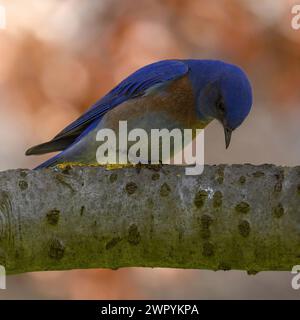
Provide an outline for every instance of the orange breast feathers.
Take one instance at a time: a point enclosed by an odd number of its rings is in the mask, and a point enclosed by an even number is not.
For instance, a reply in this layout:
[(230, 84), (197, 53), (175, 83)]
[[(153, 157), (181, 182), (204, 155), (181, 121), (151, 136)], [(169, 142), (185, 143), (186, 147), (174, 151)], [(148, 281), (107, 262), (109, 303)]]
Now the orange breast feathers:
[(130, 127), (145, 128), (146, 130), (150, 128), (169, 128), (173, 127), (189, 129), (192, 128), (203, 128), (203, 125), (197, 120), (195, 99), (191, 84), (187, 76), (186, 76), (171, 82), (166, 86), (152, 90), (146, 95), (129, 100), (123, 103), (111, 110), (103, 117), (102, 121), (103, 127), (109, 128), (117, 130), (120, 121), (128, 121)]

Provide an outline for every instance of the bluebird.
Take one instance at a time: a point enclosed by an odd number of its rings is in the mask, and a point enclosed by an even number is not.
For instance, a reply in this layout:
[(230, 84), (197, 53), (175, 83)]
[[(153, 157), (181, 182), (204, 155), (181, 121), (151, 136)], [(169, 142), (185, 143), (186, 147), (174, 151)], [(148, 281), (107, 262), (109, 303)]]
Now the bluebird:
[(232, 131), (240, 126), (249, 113), (252, 105), (252, 91), (250, 82), (242, 69), (235, 65), (217, 60), (202, 60), (190, 59), (186, 60), (165, 60), (153, 63), (143, 67), (129, 76), (93, 105), (87, 111), (61, 131), (51, 140), (28, 149), (25, 155), (35, 155), (58, 151), (62, 151), (36, 168), (51, 167), (61, 163), (74, 162), (85, 164), (96, 164), (96, 150), (100, 143), (95, 140), (98, 130), (105, 128), (118, 130), (119, 121), (127, 121), (129, 130), (135, 128), (142, 128), (148, 131), (154, 128), (166, 128), (170, 130), (177, 128), (183, 129), (192, 128), (204, 128), (214, 119), (218, 120), (224, 128), (226, 149), (230, 145)]

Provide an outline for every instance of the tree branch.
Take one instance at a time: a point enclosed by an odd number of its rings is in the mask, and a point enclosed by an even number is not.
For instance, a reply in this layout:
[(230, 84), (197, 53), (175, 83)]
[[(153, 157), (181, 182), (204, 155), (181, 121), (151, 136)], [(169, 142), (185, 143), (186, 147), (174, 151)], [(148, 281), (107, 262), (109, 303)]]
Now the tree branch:
[(272, 166), (233, 165), (229, 166), (206, 166), (202, 176), (186, 176), (183, 167), (164, 166), (160, 168), (155, 167), (126, 168), (115, 170), (107, 170), (101, 167), (79, 167), (41, 171), (11, 170), (0, 173), (0, 264), (5, 266), (8, 274), (42, 270), (57, 270), (81, 268), (156, 267), (194, 268), (217, 270), (242, 269), (252, 273), (264, 270), (289, 270), (300, 261), (300, 167), (288, 168)]

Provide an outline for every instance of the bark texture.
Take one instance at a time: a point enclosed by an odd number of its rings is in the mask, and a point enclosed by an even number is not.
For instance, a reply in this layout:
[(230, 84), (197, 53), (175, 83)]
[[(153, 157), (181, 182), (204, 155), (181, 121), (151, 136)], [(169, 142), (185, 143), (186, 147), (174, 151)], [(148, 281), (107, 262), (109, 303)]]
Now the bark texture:
[(205, 166), (203, 175), (197, 176), (185, 176), (184, 168), (174, 166), (127, 168), (111, 170), (101, 167), (68, 167), (64, 169), (47, 169), (38, 171), (22, 170), (11, 170), (0, 173), (0, 264), (4, 265), (8, 274), (45, 270), (60, 270), (80, 268), (157, 267), (192, 268), (218, 270), (241, 269), (253, 273), (264, 270), (289, 270), (300, 261), (300, 167), (287, 168), (270, 165), (255, 166), (249, 165)]

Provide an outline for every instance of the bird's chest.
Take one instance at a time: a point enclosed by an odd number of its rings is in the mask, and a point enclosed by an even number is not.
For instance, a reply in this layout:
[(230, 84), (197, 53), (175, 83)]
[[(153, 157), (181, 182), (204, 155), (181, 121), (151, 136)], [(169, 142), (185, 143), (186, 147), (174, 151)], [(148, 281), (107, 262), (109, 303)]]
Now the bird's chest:
[(163, 89), (156, 90), (144, 96), (132, 99), (125, 102), (108, 112), (103, 118), (99, 125), (102, 128), (109, 128), (118, 131), (120, 121), (127, 121), (128, 130), (139, 128), (149, 131), (152, 129), (161, 129), (165, 128), (170, 130), (174, 128), (185, 129), (199, 127), (199, 123), (197, 119), (194, 95), (192, 91), (191, 87), (187, 78), (183, 78), (175, 81), (165, 88)]

